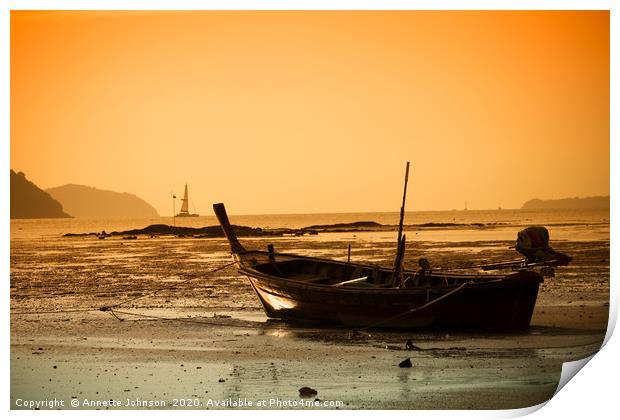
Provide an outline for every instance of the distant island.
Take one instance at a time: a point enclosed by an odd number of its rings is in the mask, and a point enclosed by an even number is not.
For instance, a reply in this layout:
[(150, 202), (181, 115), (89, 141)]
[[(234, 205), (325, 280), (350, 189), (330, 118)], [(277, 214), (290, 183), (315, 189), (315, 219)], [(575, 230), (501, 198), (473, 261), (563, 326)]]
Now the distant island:
[[(233, 225), (238, 237), (263, 237), (317, 235), (320, 233), (337, 232), (394, 232), (398, 229), (398, 225), (382, 224), (371, 221), (360, 221), (362, 222), (341, 223), (309, 226), (300, 228), (264, 228)], [(107, 232), (103, 231), (78, 233), (65, 233), (63, 237), (78, 237), (95, 236), (102, 240), (108, 237), (123, 237), (123, 239), (138, 239), (138, 235), (145, 235), (151, 237), (168, 236), (204, 238), (224, 237), (224, 232), (219, 225), (200, 227), (172, 226), (164, 224), (153, 224), (144, 228)], [(501, 227), (507, 224), (502, 222), (461, 224), (457, 223), (431, 223), (404, 225), (406, 230), (455, 228), (468, 229), (492, 229)]]
[(16, 172), (11, 169), (10, 174), (10, 219), (17, 219), (48, 218), (67, 218), (71, 217), (69, 214), (65, 213), (61, 204), (44, 191), (28, 180), (23, 172)]
[(45, 190), (55, 199), (62, 204), (63, 208), (74, 217), (79, 218), (157, 218), (159, 215), (153, 206), (135, 195), (128, 193), (121, 193), (97, 189), (97, 188), (73, 184), (69, 184)]
[(533, 199), (525, 202), (521, 208), (523, 210), (540, 210), (563, 209), (610, 209), (610, 195), (606, 196), (599, 196), (580, 198), (548, 199), (550, 200)]

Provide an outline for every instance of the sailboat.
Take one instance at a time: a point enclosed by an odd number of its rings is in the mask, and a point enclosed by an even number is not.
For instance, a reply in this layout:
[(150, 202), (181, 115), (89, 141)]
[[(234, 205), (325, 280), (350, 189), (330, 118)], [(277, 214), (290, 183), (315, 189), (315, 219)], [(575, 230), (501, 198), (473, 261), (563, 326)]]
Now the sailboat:
[(182, 205), (180, 211), (176, 216), (177, 217), (197, 217), (200, 215), (193, 213), (189, 213), (189, 208), (188, 189), (187, 184), (185, 184), (184, 196), (182, 200)]

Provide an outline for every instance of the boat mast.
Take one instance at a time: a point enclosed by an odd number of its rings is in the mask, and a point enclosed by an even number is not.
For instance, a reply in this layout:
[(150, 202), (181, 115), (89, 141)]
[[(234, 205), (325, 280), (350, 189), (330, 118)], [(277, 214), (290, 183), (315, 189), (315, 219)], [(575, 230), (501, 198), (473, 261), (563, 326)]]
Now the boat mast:
[(404, 188), (402, 204), (400, 211), (400, 216), (398, 234), (397, 250), (392, 277), (392, 286), (399, 284), (402, 278), (402, 269), (405, 245), (405, 235), (403, 235), (403, 227), (405, 210), (405, 206), (410, 162), (407, 162), (406, 165)]

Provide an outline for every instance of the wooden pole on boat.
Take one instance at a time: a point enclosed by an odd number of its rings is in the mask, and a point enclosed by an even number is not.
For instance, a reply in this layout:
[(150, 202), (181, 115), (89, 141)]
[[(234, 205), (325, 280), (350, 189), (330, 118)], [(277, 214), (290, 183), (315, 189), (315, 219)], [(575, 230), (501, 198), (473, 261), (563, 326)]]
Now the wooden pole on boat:
[(399, 285), (402, 282), (403, 266), (404, 255), (405, 251), (406, 235), (403, 235), (401, 239), (400, 245), (398, 249), (396, 259), (395, 257), (394, 269), (392, 273), (392, 285), (395, 286)]
[(405, 209), (408, 179), (410, 164), (410, 162), (407, 162), (406, 165), (404, 188), (402, 204), (400, 211), (400, 216), (398, 234), (397, 250), (394, 269), (392, 276), (392, 286), (395, 286), (399, 282), (402, 275), (402, 270), (401, 268), (404, 251), (403, 233), (403, 228)]
[(406, 169), (403, 195), (402, 204), (400, 211), (399, 229), (398, 234), (398, 242), (400, 245), (400, 242), (402, 238), (403, 224), (404, 220), (405, 206), (407, 190), (408, 179), (410, 164), (410, 162), (406, 162)]

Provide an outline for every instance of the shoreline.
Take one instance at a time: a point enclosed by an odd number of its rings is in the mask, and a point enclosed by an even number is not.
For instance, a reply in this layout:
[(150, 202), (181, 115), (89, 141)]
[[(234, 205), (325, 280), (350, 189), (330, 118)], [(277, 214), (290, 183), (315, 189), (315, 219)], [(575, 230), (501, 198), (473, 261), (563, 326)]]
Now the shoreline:
[[(238, 237), (243, 238), (316, 235), (320, 233), (392, 232), (398, 230), (398, 225), (386, 224), (386, 225), (371, 221), (363, 222), (338, 223), (326, 225), (313, 225), (297, 229), (289, 228), (265, 228), (233, 225)], [(143, 228), (109, 232), (65, 233), (61, 237), (84, 237), (95, 236), (101, 238), (128, 235), (152, 238), (162, 236), (169, 236), (203, 238), (223, 238), (224, 236), (219, 225), (199, 227), (173, 226), (164, 224), (154, 224)], [(430, 230), (437, 230), (474, 229), (478, 230), (491, 229), (503, 229), (509, 227), (519, 229), (530, 225), (526, 223), (518, 224), (504, 222), (484, 223), (477, 222), (469, 223), (429, 222), (418, 224), (407, 224), (402, 226), (405, 231)], [(567, 227), (582, 226), (584, 223), (550, 223), (545, 226), (554, 227)], [(608, 222), (587, 223), (587, 226), (609, 226)], [(138, 239), (136, 237), (122, 239)]]

